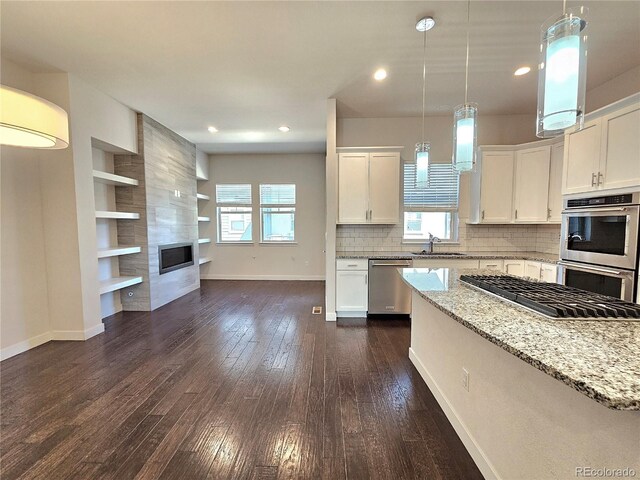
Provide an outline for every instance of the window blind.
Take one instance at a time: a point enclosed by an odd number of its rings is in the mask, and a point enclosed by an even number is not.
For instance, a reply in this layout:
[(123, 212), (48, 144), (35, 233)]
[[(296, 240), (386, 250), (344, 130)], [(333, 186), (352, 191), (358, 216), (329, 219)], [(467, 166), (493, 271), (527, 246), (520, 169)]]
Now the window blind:
[(260, 184), (260, 201), (261, 205), (294, 205), (296, 200), (295, 184)]
[(418, 178), (418, 172), (415, 164), (404, 163), (404, 210), (441, 209), (454, 210), (458, 208), (459, 185), (459, 174), (455, 169), (452, 164), (431, 164), (428, 168), (428, 179), (425, 183), (422, 178)]
[(216, 184), (216, 202), (219, 204), (242, 205), (251, 205), (252, 201), (251, 190), (251, 184)]

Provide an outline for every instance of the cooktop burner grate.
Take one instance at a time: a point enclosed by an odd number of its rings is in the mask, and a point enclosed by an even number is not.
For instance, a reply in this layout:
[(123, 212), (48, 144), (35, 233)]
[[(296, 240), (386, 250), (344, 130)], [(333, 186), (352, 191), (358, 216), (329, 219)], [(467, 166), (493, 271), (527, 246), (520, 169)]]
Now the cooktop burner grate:
[(544, 283), (528, 281), (517, 277), (494, 275), (461, 275), (460, 280), (484, 290), (548, 316), (556, 318), (586, 318), (640, 319), (640, 305), (628, 302), (620, 299), (552, 283)]

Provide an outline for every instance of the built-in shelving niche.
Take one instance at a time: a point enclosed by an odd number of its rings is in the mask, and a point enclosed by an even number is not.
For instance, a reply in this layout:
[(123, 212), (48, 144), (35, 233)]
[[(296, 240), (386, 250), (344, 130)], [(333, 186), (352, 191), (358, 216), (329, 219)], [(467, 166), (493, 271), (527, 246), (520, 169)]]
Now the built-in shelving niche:
[(136, 187), (140, 184), (137, 179), (115, 174), (113, 154), (97, 148), (93, 148), (92, 153), (96, 226), (97, 249), (96, 256), (98, 263), (99, 285), (99, 291), (101, 298), (101, 312), (102, 318), (116, 313), (122, 309), (119, 290), (141, 283), (144, 279), (140, 276), (129, 276), (120, 274), (120, 264), (119, 260), (122, 256), (138, 254), (143, 250), (141, 245), (118, 245), (118, 221), (136, 220), (140, 218), (140, 213), (123, 211), (116, 202), (115, 189), (123, 187)]
[[(199, 237), (198, 241), (199, 245), (199, 252), (198, 265), (205, 265), (213, 260), (208, 256), (209, 246), (211, 242), (211, 238), (209, 237), (211, 225), (210, 227), (211, 218), (209, 212), (210, 208), (207, 208), (211, 197), (209, 195), (202, 193), (197, 193), (198, 207), (198, 215)], [(198, 190), (200, 190), (204, 185), (205, 179), (197, 178)]]

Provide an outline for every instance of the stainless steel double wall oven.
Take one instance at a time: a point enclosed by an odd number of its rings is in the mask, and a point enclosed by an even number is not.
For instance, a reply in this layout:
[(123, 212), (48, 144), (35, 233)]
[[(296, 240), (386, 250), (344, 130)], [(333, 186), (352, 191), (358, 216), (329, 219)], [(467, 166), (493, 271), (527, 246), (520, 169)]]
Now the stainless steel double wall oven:
[(638, 271), (639, 226), (640, 218), (640, 192), (566, 199), (562, 215), (560, 269), (563, 284), (631, 301), (636, 298)]

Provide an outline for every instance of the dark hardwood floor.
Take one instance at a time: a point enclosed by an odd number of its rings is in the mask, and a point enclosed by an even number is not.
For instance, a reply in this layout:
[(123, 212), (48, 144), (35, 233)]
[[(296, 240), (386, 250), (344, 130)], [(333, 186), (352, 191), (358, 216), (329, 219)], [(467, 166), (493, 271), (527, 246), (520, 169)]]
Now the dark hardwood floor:
[(324, 304), (324, 282), (281, 282), (203, 281), (202, 288), (152, 313), (121, 313), (106, 320), (106, 332), (85, 342), (52, 342), (1, 363), (1, 480), (20, 478), (61, 479), (253, 479), (343, 479), (473, 479), (482, 477), (408, 357), (410, 326), (408, 320), (352, 320), (326, 323), (323, 316), (311, 315), (311, 306)]

